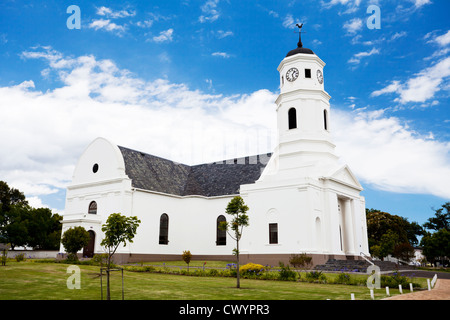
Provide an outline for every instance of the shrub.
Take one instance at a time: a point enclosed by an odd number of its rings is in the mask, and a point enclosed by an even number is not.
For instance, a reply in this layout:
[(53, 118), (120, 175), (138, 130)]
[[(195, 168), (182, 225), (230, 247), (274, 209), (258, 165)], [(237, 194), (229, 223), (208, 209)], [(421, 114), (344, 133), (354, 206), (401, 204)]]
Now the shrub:
[(318, 282), (325, 283), (327, 282), (327, 278), (326, 277), (321, 271), (313, 271), (306, 273), (305, 277), (308, 282)]
[(351, 278), (349, 274), (347, 273), (340, 273), (335, 280), (335, 283), (340, 284), (351, 284)]
[(239, 268), (239, 270), (242, 275), (249, 274), (255, 274), (260, 273), (264, 271), (264, 266), (263, 266), (259, 264), (249, 263), (245, 265), (244, 265)]
[(108, 255), (106, 253), (104, 254), (95, 254), (91, 260), (92, 264), (97, 265), (103, 266), (107, 264)]
[(89, 243), (90, 237), (89, 233), (81, 226), (76, 226), (78, 227), (73, 227), (65, 231), (61, 239), (61, 242), (65, 249), (68, 254), (68, 261), (78, 261), (77, 252), (79, 251)]
[(218, 276), (220, 274), (218, 270), (214, 269), (209, 269), (211, 270), (207, 270), (206, 272), (208, 276)]
[(188, 272), (189, 270), (189, 265), (192, 258), (192, 255), (188, 249), (187, 251), (183, 251), (182, 258), (184, 262), (188, 265)]
[(124, 269), (128, 270), (126, 271), (137, 272), (155, 272), (155, 268), (152, 266), (126, 266)]
[(295, 281), (297, 273), (294, 271), (290, 270), (289, 265), (286, 265), (286, 266), (281, 262), (279, 263), (280, 267), (279, 274), (279, 278), (280, 280), (289, 281)]
[(24, 261), (25, 259), (25, 254), (23, 253), (16, 255), (15, 258), (17, 262)]
[(244, 265), (239, 268), (240, 274), (242, 277), (247, 278), (258, 278), (264, 273), (265, 269), (265, 267), (259, 264), (249, 263), (245, 265)]
[(408, 278), (407, 277), (402, 275), (397, 271), (395, 272), (394, 272), (392, 276), (388, 276), (382, 275), (381, 278), (381, 286), (384, 287), (389, 286), (387, 287), (393, 288), (397, 288), (401, 284), (403, 288), (404, 287), (408, 286), (409, 282)]

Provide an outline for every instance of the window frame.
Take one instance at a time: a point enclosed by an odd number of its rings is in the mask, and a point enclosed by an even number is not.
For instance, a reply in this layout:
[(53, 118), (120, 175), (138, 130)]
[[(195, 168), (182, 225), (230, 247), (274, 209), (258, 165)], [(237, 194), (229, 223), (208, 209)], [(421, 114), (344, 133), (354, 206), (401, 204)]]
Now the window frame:
[(269, 223), (269, 244), (278, 244), (278, 223)]
[[(98, 208), (97, 202), (96, 201), (92, 201), (89, 203), (88, 210), (88, 214), (97, 214)], [(95, 205), (95, 208), (92, 207)]]
[(312, 77), (312, 70), (309, 68), (305, 68), (304, 71), (305, 69), (304, 75), (305, 73), (305, 78), (307, 79), (311, 79)]
[(226, 246), (227, 242), (227, 234), (226, 230), (221, 230), (220, 231), (219, 226), (221, 222), (226, 222), (226, 217), (223, 215), (221, 215), (217, 217), (216, 222), (216, 246)]
[(289, 130), (296, 129), (298, 128), (297, 121), (297, 111), (295, 107), (293, 107), (288, 110), (288, 128)]
[(168, 245), (169, 241), (168, 237), (169, 225), (169, 216), (165, 213), (163, 213), (160, 217), (159, 236), (159, 244), (162, 245)]

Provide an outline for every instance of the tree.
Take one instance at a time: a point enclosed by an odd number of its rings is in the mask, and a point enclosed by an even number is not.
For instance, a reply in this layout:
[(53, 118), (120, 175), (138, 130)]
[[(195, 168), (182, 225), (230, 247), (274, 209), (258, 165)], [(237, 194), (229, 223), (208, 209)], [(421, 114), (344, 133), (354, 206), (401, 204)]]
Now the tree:
[(0, 181), (0, 211), (1, 213), (9, 211), (11, 206), (14, 205), (21, 205), (28, 206), (28, 202), (26, 200), (24, 193), (14, 188), (10, 188), (6, 182), (2, 181)]
[(183, 251), (182, 258), (185, 263), (187, 263), (188, 267), (188, 273), (189, 271), (189, 264), (191, 260), (192, 256), (192, 255), (189, 250), (187, 251)]
[(392, 256), (400, 260), (402, 260), (408, 262), (414, 257), (414, 249), (410, 243), (404, 242), (406, 243), (400, 243), (396, 245), (395, 246), (393, 250)]
[(60, 241), (62, 225), (61, 226), (62, 216), (56, 214), (52, 214), (51, 210), (47, 208), (33, 208), (29, 210), (28, 233), (28, 245), (35, 249), (46, 250), (58, 250)]
[(388, 255), (394, 253), (394, 249), (397, 245), (405, 243), (412, 245), (417, 245), (418, 242), (417, 235), (423, 235), (423, 228), (416, 222), (409, 222), (407, 218), (402, 217), (373, 209), (366, 209), (367, 224), (369, 247), (371, 254), (382, 259)]
[[(450, 202), (446, 202), (442, 207), (436, 210), (435, 211), (435, 216), (431, 218), (429, 218), (427, 222), (423, 225), (426, 229), (439, 231), (437, 230), (443, 229), (450, 230)], [(446, 210), (444, 213), (444, 209)]]
[(9, 187), (7, 183), (3, 181), (0, 181), (0, 242), (5, 243), (10, 243), (13, 251), (15, 246), (23, 246), (27, 244), (27, 229), (25, 225), (27, 212), (30, 208), (24, 194), (17, 189)]
[(30, 207), (23, 193), (16, 189), (9, 187), (6, 182), (0, 181), (0, 242), (6, 243), (10, 243), (13, 250), (17, 246), (30, 246), (34, 249), (49, 250), (55, 250), (59, 248), (62, 227), (61, 223), (62, 217), (57, 214), (52, 214), (51, 210), (47, 208), (34, 208)]
[(13, 205), (9, 207), (9, 211), (4, 213), (3, 217), (5, 222), (1, 229), (0, 236), (0, 242), (5, 243), (10, 243), (12, 250), (17, 246), (26, 246), (29, 241), (28, 227), (29, 213), (30, 209), (28, 206), (20, 205)]
[(107, 254), (106, 275), (107, 273), (107, 300), (110, 300), (110, 273), (112, 258), (119, 246), (120, 245), (126, 246), (127, 242), (132, 243), (138, 227), (141, 222), (136, 216), (128, 217), (124, 216), (119, 213), (112, 213), (108, 218), (105, 224), (102, 225), (102, 231), (104, 232), (105, 236), (101, 243), (101, 245), (105, 247)]
[(82, 226), (76, 226), (78, 227), (73, 227), (65, 231), (61, 239), (61, 242), (65, 249), (68, 254), (68, 260), (74, 261), (78, 261), (77, 252), (83, 248), (89, 243), (90, 237), (88, 232)]
[(439, 209), (435, 210), (435, 216), (428, 219), (426, 223), (423, 224), (423, 227), (434, 232), (426, 232), (420, 243), (423, 248), (423, 253), (429, 262), (434, 263), (437, 259), (442, 261), (446, 258), (450, 257), (450, 202), (446, 202)]
[(437, 259), (442, 261), (446, 258), (450, 257), (450, 231), (443, 228), (438, 231), (433, 233), (427, 233), (422, 239), (421, 244), (423, 247), (423, 253), (429, 262), (434, 263)]
[(249, 218), (246, 213), (249, 209), (247, 205), (245, 205), (244, 201), (241, 196), (237, 196), (231, 199), (226, 208), (226, 213), (233, 217), (230, 223), (224, 221), (219, 224), (219, 229), (226, 230), (229, 235), (236, 241), (236, 247), (233, 251), (236, 256), (237, 266), (237, 288), (240, 288), (239, 253), (239, 242), (242, 236), (243, 228), (249, 226)]

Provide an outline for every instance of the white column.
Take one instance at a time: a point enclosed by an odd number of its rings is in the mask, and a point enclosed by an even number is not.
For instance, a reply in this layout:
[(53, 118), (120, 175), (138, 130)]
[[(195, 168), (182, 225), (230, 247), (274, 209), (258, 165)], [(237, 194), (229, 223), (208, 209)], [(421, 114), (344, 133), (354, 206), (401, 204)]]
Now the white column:
[(346, 242), (345, 241), (345, 246), (346, 254), (355, 254), (354, 250), (353, 219), (353, 212), (351, 202), (352, 200), (348, 199), (344, 201), (344, 216), (345, 222), (344, 230)]

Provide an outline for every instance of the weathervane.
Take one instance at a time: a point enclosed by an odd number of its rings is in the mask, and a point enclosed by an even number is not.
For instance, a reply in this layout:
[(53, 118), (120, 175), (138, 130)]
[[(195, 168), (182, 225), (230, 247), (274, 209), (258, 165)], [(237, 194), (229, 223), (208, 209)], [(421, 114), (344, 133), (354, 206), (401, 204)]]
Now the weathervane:
[[(301, 32), (301, 30), (303, 26), (303, 22), (302, 24), (296, 24), (296, 25), (299, 29), (299, 40), (298, 44), (297, 44), (299, 48), (302, 48), (303, 46), (301, 39), (302, 30)], [(304, 31), (303, 33), (305, 33)]]

